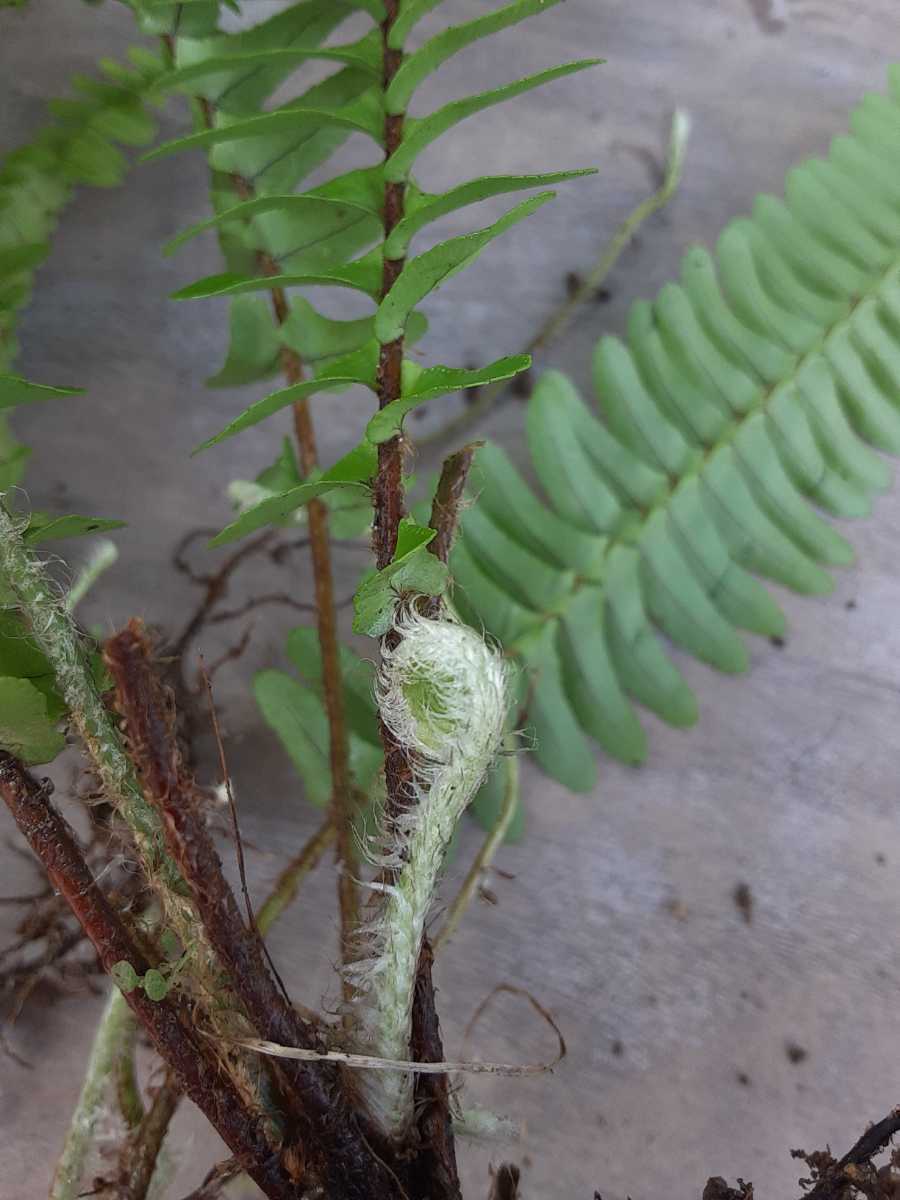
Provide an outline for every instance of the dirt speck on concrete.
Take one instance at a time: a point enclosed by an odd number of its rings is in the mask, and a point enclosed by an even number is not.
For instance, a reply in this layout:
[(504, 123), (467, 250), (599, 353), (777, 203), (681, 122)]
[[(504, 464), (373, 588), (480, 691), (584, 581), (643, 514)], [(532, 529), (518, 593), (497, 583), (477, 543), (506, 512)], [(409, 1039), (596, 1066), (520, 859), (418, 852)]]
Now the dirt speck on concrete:
[(754, 900), (750, 886), (746, 881), (741, 881), (735, 887), (733, 891), (732, 896), (734, 903), (744, 920), (748, 925), (752, 923), (753, 918)]
[(797, 1066), (808, 1058), (808, 1051), (803, 1047), (797, 1043), (789, 1040), (785, 1045), (785, 1052), (789, 1062)]

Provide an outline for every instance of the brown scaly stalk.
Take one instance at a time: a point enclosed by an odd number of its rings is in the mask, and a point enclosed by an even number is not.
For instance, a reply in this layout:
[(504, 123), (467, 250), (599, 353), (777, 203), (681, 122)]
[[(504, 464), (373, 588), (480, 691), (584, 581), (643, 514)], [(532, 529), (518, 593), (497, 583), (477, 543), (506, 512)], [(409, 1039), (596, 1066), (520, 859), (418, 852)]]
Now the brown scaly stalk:
[[(358, 922), (357, 856), (353, 836), (352, 813), (355, 795), (351, 773), (338, 635), (328, 511), (324, 502), (315, 497), (307, 507), (310, 551), (313, 570), (318, 636), (321, 651), (323, 696), (329, 730), (329, 759), (332, 783), (331, 809), (337, 840), (341, 959), (346, 963), (354, 957), (350, 937)], [(292, 410), (300, 467), (305, 478), (318, 467), (317, 443), (308, 399), (304, 396), (293, 403)], [(304, 380), (304, 368), (300, 354), (284, 345), (281, 350), (281, 365), (287, 384), (292, 386)], [(284, 325), (290, 313), (284, 289), (274, 286), (270, 291), (274, 319), (279, 326)], [(255, 197), (253, 182), (234, 172), (230, 177), (239, 198), (243, 201)], [(267, 252), (258, 251), (257, 264), (262, 274), (272, 276), (280, 274), (278, 263)], [(213, 126), (214, 109), (205, 97), (199, 101), (203, 121), (208, 128)], [(350, 994), (346, 984), (341, 983), (347, 1000)]]
[[(138, 1020), (143, 1024), (161, 1057), (176, 1076), (182, 1090), (198, 1106), (269, 1200), (296, 1200), (296, 1187), (266, 1137), (261, 1119), (248, 1111), (229, 1077), (220, 1068), (209, 1045), (193, 1031), (191, 1015), (183, 1002), (168, 997), (153, 1002), (138, 988), (125, 997)], [(119, 962), (128, 962), (141, 975), (150, 967), (141, 948), (102, 893), (86, 865), (71, 828), (50, 803), (48, 786), (39, 784), (12, 755), (0, 751), (0, 793), (18, 827), (43, 866), (52, 884), (64, 897), (88, 935), (107, 973)]]
[[(167, 697), (151, 666), (151, 647), (139, 622), (134, 621), (106, 644), (104, 657), (116, 684), (117, 706), (123, 717), (131, 749), (145, 793), (161, 814), (167, 847), (183, 873), (208, 938), (252, 1024), (264, 1039), (307, 1049), (322, 1050), (318, 1032), (298, 1015), (278, 986), (266, 962), (264, 948), (256, 931), (247, 927), (222, 870), (221, 861), (196, 804), (193, 781), (186, 772), (170, 726), (161, 715), (167, 712)], [(343, 1089), (342, 1079), (334, 1067), (284, 1060), (276, 1070), (282, 1096), (301, 1134), (287, 1149), (288, 1157), (320, 1179), (330, 1194), (343, 1200), (387, 1200), (395, 1194), (394, 1177), (374, 1154)]]
[[(402, 477), (403, 455), (402, 438), (398, 436), (378, 446), (378, 469), (374, 489), (374, 544), (377, 566), (380, 571), (389, 564), (395, 552), (400, 521), (403, 515), (403, 490)], [(393, 341), (382, 345), (378, 364), (377, 391), (380, 410), (400, 397), (404, 339), (402, 335)], [(399, 69), (403, 58), (402, 51), (390, 48), (388, 43), (391, 30), (399, 12), (400, 0), (385, 0), (386, 17), (382, 24), (383, 50), (383, 88), (387, 89)], [(406, 187), (402, 181), (385, 183), (383, 220), (385, 240), (404, 216)], [(384, 148), (386, 161), (399, 148), (403, 135), (404, 118), (402, 114), (386, 114), (384, 128)], [(405, 260), (384, 258), (381, 297), (385, 297), (402, 271)]]
[[(410, 1164), (410, 1182), (413, 1196), (459, 1200), (461, 1193), (449, 1106), (449, 1090), (446, 1076), (421, 1077), (416, 1086), (418, 1149)], [(395, 554), (400, 521), (404, 512), (403, 479), (403, 441), (399, 435), (378, 447), (378, 468), (373, 490), (374, 520), (373, 535), (377, 569), (385, 569)], [(413, 1059), (442, 1061), (443, 1053), (431, 974), (431, 950), (426, 938), (421, 951), (413, 1005), (411, 1053)], [(446, 562), (465, 479), (474, 449), (466, 448), (442, 477), (433, 516), (446, 507), (439, 520), (448, 530), (446, 537), (439, 533), (433, 551)], [(381, 721), (381, 734), (385, 752), (385, 773), (388, 814), (397, 815), (408, 798), (412, 770), (405, 752)], [(404, 341), (403, 336), (381, 346), (376, 382), (380, 410), (401, 396)], [(389, 38), (400, 9), (400, 0), (385, 0), (385, 18), (382, 24), (383, 86), (386, 91), (402, 64), (403, 52), (390, 48)], [(385, 182), (383, 218), (385, 240), (404, 217), (406, 188), (401, 180)], [(385, 114), (384, 149), (386, 161), (399, 147), (403, 139), (404, 118), (402, 114)], [(402, 271), (405, 260), (384, 258), (381, 299), (388, 294)]]
[[(417, 1125), (421, 1146), (411, 1165), (411, 1187), (416, 1196), (463, 1200), (456, 1158), (455, 1143), (450, 1107), (450, 1089), (448, 1076), (444, 1074), (419, 1074), (416, 1079), (414, 1094)], [(440, 1062), (445, 1060), (432, 977), (433, 952), (426, 937), (420, 953), (414, 992), (411, 1033), (411, 1054), (415, 1061)]]
[[(404, 512), (403, 479), (403, 445), (401, 436), (397, 436), (378, 446), (378, 468), (373, 490), (374, 521), (373, 538), (377, 569), (384, 569), (391, 561), (396, 549), (399, 526)], [(382, 721), (381, 734), (385, 752), (385, 775), (388, 813), (397, 813), (408, 788), (412, 775), (406, 755)], [(380, 410), (401, 396), (404, 340), (402, 336), (381, 346), (376, 382)], [(402, 51), (392, 49), (388, 44), (390, 33), (399, 11), (399, 0), (385, 0), (386, 17), (382, 25), (383, 57), (383, 86), (386, 91), (402, 62)], [(385, 241), (404, 216), (406, 184), (400, 182), (385, 182), (383, 219)], [(398, 149), (403, 138), (403, 114), (386, 114), (384, 128), (385, 161)], [(405, 260), (384, 258), (381, 297), (385, 297), (402, 271)]]
[[(400, 522), (404, 513), (403, 476), (403, 441), (399, 435), (378, 445), (378, 467), (373, 489), (373, 546), (378, 570), (382, 570), (390, 563), (395, 553)], [(398, 815), (409, 792), (412, 778), (411, 766), (405, 753), (382, 720), (380, 730), (385, 756), (386, 809), (389, 817)], [(404, 340), (402, 336), (381, 346), (376, 381), (379, 409), (383, 408), (401, 396)], [(390, 33), (399, 13), (400, 0), (385, 0), (386, 15), (382, 25), (383, 63), (383, 89), (387, 89), (400, 67), (404, 53), (389, 46)], [(383, 224), (385, 241), (404, 216), (406, 187), (403, 181), (388, 182), (384, 186)], [(403, 139), (404, 114), (385, 114), (384, 143), (385, 162), (398, 149)], [(401, 273), (405, 260), (384, 258), (381, 297), (386, 296)], [(392, 632), (386, 636), (389, 644), (396, 638)]]

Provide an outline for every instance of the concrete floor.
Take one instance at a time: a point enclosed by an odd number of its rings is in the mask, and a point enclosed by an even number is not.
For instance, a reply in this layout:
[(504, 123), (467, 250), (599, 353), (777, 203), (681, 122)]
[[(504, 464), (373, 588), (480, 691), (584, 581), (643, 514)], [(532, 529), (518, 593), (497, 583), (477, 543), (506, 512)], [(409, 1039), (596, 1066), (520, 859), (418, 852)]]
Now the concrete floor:
[[(471, 1096), (524, 1119), (528, 1133), (518, 1150), (527, 1198), (696, 1198), (710, 1173), (753, 1178), (761, 1199), (798, 1193), (790, 1146), (847, 1148), (866, 1124), (898, 1103), (896, 995), (900, 984), (896, 737), (900, 706), (900, 495), (890, 494), (852, 534), (860, 554), (828, 600), (784, 599), (792, 624), (784, 649), (754, 641), (752, 674), (736, 682), (685, 662), (701, 698), (702, 722), (687, 734), (652, 725), (650, 762), (638, 772), (605, 761), (596, 795), (571, 796), (525, 764), (526, 840), (501, 852), (498, 906), (474, 911), (438, 966), (447, 1052), (456, 1054), (473, 1007), (499, 981), (530, 988), (554, 1013), (569, 1042), (569, 1057), (552, 1077), (471, 1082)], [(645, 230), (610, 280), (611, 296), (543, 357), (587, 385), (590, 343), (603, 330), (622, 330), (628, 303), (669, 278), (690, 241), (707, 241), (760, 190), (775, 190), (792, 161), (823, 149), (863, 91), (881, 86), (900, 39), (890, 0), (749, 2), (745, 0), (569, 0), (552, 14), (466, 56), (428, 85), (431, 104), (502, 78), (589, 53), (606, 57), (607, 65), (487, 114), (442, 143), (425, 170), (435, 184), (473, 175), (490, 156), (493, 171), (599, 164), (599, 176), (574, 186), (429, 301), (428, 361), (481, 361), (518, 348), (562, 294), (564, 272), (585, 269), (615, 226), (647, 190), (672, 107), (687, 107), (695, 120), (684, 186), (677, 200)], [(191, 463), (186, 451), (246, 403), (246, 395), (203, 390), (224, 349), (222, 305), (175, 306), (164, 299), (176, 286), (217, 268), (214, 245), (199, 241), (174, 260), (159, 256), (164, 239), (207, 211), (201, 158), (169, 160), (135, 170), (121, 191), (83, 191), (66, 216), (22, 329), (22, 371), (44, 381), (84, 385), (87, 398), (23, 414), (17, 428), (36, 448), (28, 485), (33, 502), (127, 518), (121, 561), (87, 616), (113, 627), (135, 612), (163, 624), (189, 599), (167, 562), (174, 542), (192, 526), (222, 523), (226, 481), (258, 471), (285, 422), (275, 420)], [(79, 1084), (97, 998), (77, 996), (23, 1013), (13, 1039), (33, 1072), (5, 1060), (0, 1071), (0, 1198), (40, 1200)], [(252, 874), (260, 891), (317, 820), (246, 692), (251, 669), (277, 662), (288, 619), (273, 613), (257, 620), (252, 651), (218, 680), (247, 839), (254, 843)], [(27, 10), (0, 13), (1, 147), (26, 139), (67, 77), (134, 40), (129, 15), (110, 3), (94, 10), (68, 0), (32, 0)], [(333, 873), (323, 867), (272, 939), (273, 954), (302, 1001), (333, 993)], [(547, 1031), (511, 999), (484, 1016), (472, 1050), (507, 1062), (535, 1060), (550, 1050)], [(367, 417), (364, 399), (352, 394), (316, 404), (324, 461), (346, 448)], [(182, 1123), (180, 1183), (190, 1187), (217, 1151), (203, 1125), (188, 1113)], [(493, 416), (484, 430), (522, 456), (521, 412), (514, 405)], [(463, 1150), (467, 1195), (485, 1195), (491, 1151)], [(3, 894), (28, 885), (27, 869), (3, 849)], [(741, 880), (753, 893), (753, 924), (745, 922), (732, 897)], [(448, 0), (446, 14), (462, 18), (483, 11), (482, 0)], [(477, 847), (478, 830), (465, 827), (456, 874)], [(343, 557), (338, 594), (352, 589), (354, 564)]]

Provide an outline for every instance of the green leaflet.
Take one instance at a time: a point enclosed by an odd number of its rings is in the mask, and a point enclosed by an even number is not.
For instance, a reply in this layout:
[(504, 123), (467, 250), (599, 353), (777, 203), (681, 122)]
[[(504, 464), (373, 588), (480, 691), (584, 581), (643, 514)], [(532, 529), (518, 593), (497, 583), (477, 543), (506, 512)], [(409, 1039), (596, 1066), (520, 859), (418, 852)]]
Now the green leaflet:
[(290, 303), (290, 314), (280, 331), (280, 337), (283, 343), (296, 351), (307, 366), (313, 366), (348, 355), (363, 348), (366, 344), (374, 340), (373, 320), (371, 316), (354, 320), (340, 321), (321, 315), (304, 297), (294, 296)]
[(67, 165), (74, 182), (83, 183), (95, 187), (116, 187), (123, 181), (127, 168), (127, 159), (117, 148), (95, 130), (88, 128), (74, 138), (68, 148)]
[(344, 208), (348, 217), (367, 216), (377, 218), (380, 226), (383, 183), (381, 168), (377, 166), (350, 171), (304, 194), (268, 194), (226, 206), (210, 218), (192, 226), (168, 242), (163, 253), (171, 254), (187, 241), (207, 230), (231, 222), (245, 222), (260, 214), (281, 213), (292, 219), (297, 231), (297, 240), (312, 241), (322, 236), (322, 226), (327, 231)]
[(45, 259), (49, 250), (48, 243), (34, 243), (8, 247), (0, 247), (0, 276), (14, 275), (38, 265)]
[(561, 0), (515, 0), (503, 8), (450, 28), (432, 38), (419, 49), (405, 58), (386, 92), (385, 99), (386, 111), (394, 115), (405, 112), (413, 93), (425, 79), (453, 56), (476, 41), (509, 27), (531, 16), (554, 7)]
[[(90, 128), (109, 139), (130, 146), (146, 145), (156, 134), (156, 122), (146, 108), (141, 96), (135, 94), (132, 87), (84, 76), (75, 76), (72, 80), (72, 89), (87, 97), (91, 109), (89, 119)], [(75, 125), (84, 119), (85, 105), (81, 101), (50, 101), (49, 109), (65, 123), (67, 113), (72, 113)]]
[(320, 45), (347, 16), (348, 7), (335, 0), (305, 0), (292, 4), (268, 19), (234, 33), (203, 39), (179, 39), (176, 44), (177, 68), (160, 82), (163, 87), (179, 86), (190, 92), (202, 94), (215, 108), (239, 115), (258, 112), (279, 85), (303, 59), (299, 56), (287, 61), (282, 55), (282, 51), (305, 47), (307, 53), (316, 53)]
[[(281, 452), (273, 463), (258, 474), (253, 482), (234, 480), (228, 486), (228, 494), (240, 512), (261, 502), (282, 494), (303, 483), (292, 442), (289, 438), (283, 438)], [(362, 537), (368, 532), (372, 522), (372, 506), (368, 491), (363, 489), (324, 492), (322, 498), (330, 514), (330, 536), (337, 540)], [(288, 513), (283, 519), (273, 521), (274, 526), (295, 527), (303, 522), (305, 514), (299, 509)], [(308, 481), (315, 482), (317, 475)]]
[[(311, 59), (338, 62), (366, 71), (376, 77), (381, 66), (376, 37), (369, 36), (357, 42), (343, 47), (323, 47), (315, 45), (213, 55), (174, 70), (160, 82), (160, 87), (169, 90), (182, 89), (195, 94), (204, 94), (217, 106), (225, 104), (230, 111), (243, 111), (260, 103), (255, 96), (251, 102), (236, 103), (235, 97), (239, 83), (265, 72), (269, 75), (287, 76), (294, 67)], [(266, 95), (272, 85), (266, 85)]]
[(377, 344), (373, 340), (368, 346), (346, 357), (332, 361), (315, 377), (281, 389), (254, 403), (218, 433), (200, 445), (193, 453), (197, 453), (231, 437), (258, 423), (298, 400), (324, 390), (341, 390), (359, 383), (374, 389), (378, 350)]
[(423, 253), (406, 264), (391, 289), (379, 306), (375, 319), (375, 334), (383, 345), (401, 336), (408, 316), (419, 302), (439, 285), (474, 260), (489, 242), (531, 214), (553, 197), (555, 193), (543, 193), (519, 204), (492, 225), (478, 231), (448, 240)]
[(353, 632), (372, 637), (382, 637), (391, 626), (398, 597), (403, 593), (439, 595), (445, 590), (448, 580), (447, 566), (429, 553), (427, 547), (436, 535), (434, 530), (406, 518), (401, 521), (394, 558), (388, 566), (365, 577), (354, 595), (354, 611)]
[(321, 701), (312, 691), (281, 671), (267, 670), (258, 673), (253, 680), (254, 693), (262, 715), (278, 736), (304, 783), (308, 799), (317, 807), (326, 807), (331, 797), (331, 776), (329, 764), (328, 723)]
[(257, 475), (256, 482), (260, 485), (280, 493), (300, 484), (302, 480), (293, 443), (290, 438), (286, 437), (282, 439), (281, 452), (272, 465), (266, 468)]
[(110, 970), (110, 974), (116, 984), (123, 993), (128, 994), (132, 992), (139, 986), (141, 977), (137, 973), (132, 965), (126, 960), (118, 960)]
[(59, 516), (35, 511), (30, 514), (28, 525), (23, 536), (27, 545), (33, 546), (47, 541), (84, 536), (91, 534), (105, 532), (124, 527), (125, 523), (119, 520), (80, 516), (73, 514)]
[[(220, 8), (218, 0), (125, 0), (126, 5), (134, 11), (139, 27), (143, 33), (155, 36), (178, 33), (180, 37), (187, 38), (207, 36), (216, 29)], [(235, 7), (231, 0), (225, 0), (227, 7)]]
[(215, 547), (238, 539), (267, 524), (279, 521), (315, 497), (338, 488), (366, 489), (377, 467), (377, 454), (374, 446), (362, 442), (325, 472), (318, 480), (301, 484), (259, 504), (243, 513), (211, 540), (210, 546)]
[(540, 502), (523, 480), (505, 452), (499, 447), (488, 442), (479, 450), (470, 476), (473, 490), (478, 496), (479, 510), (496, 526), (538, 557), (559, 568), (572, 568), (586, 578), (597, 580), (601, 577), (608, 541), (606, 537), (585, 533), (561, 518), (550, 508)]
[(240, 235), (251, 248), (265, 251), (286, 272), (326, 270), (336, 264), (340, 265), (377, 240), (381, 230), (381, 219), (376, 209), (346, 199), (307, 194), (286, 196), (265, 196), (236, 205), (193, 227), (168, 244), (166, 250), (170, 252), (197, 234), (214, 227), (247, 222)]
[(538, 73), (510, 84), (449, 103), (423, 119), (407, 119), (402, 143), (385, 163), (385, 178), (391, 181), (402, 181), (407, 177), (416, 159), (423, 150), (459, 122), (481, 111), (558, 79), (599, 64), (603, 60), (589, 59), (567, 64)]
[(34, 642), (18, 614), (10, 608), (0, 609), (0, 676), (31, 679), (52, 676), (52, 669), (47, 659)]
[(159, 60), (146, 52), (131, 51), (132, 66), (122, 66), (105, 59), (99, 64), (101, 79), (78, 77), (72, 82), (78, 97), (49, 103), (48, 108), (55, 120), (42, 129), (31, 143), (7, 154), (0, 169), (0, 371), (9, 370), (17, 351), (14, 334), (17, 313), (30, 299), (34, 268), (43, 260), (60, 212), (70, 197), (73, 184), (86, 183), (108, 187), (120, 183), (129, 164), (114, 143), (136, 144), (151, 140), (156, 124), (145, 105), (162, 70)]
[[(335, 124), (320, 125), (309, 120), (288, 123), (283, 132), (269, 132), (265, 135), (217, 144), (211, 147), (209, 158), (213, 169), (227, 174), (236, 173), (251, 182), (257, 194), (287, 194), (314, 170), (328, 159), (347, 138), (352, 130)], [(340, 108), (354, 103), (373, 89), (370, 74), (354, 68), (345, 68), (308, 90), (296, 99), (282, 106), (280, 112), (325, 108)], [(241, 117), (219, 112), (216, 124), (225, 127), (240, 121)]]
[(851, 545), (816, 510), (840, 517), (862, 516), (889, 480), (886, 466), (865, 444), (900, 451), (900, 408), (895, 395), (900, 366), (900, 177), (885, 150), (900, 151), (900, 103), (869, 96), (851, 118), (853, 135), (834, 140), (827, 160), (813, 160), (789, 173), (786, 201), (760, 196), (751, 217), (732, 222), (719, 239), (715, 259), (698, 246), (685, 255), (680, 282), (666, 285), (653, 302), (634, 305), (626, 339), (602, 338), (595, 352), (594, 373), (606, 423), (590, 414), (571, 385), (555, 371), (543, 377), (528, 406), (527, 431), (535, 469), (549, 504), (542, 508), (500, 451), (487, 447), (479, 453), (489, 469), (472, 477), (481, 502), (463, 515), (463, 529), (451, 560), (458, 604), (469, 620), (486, 625), (524, 665), (531, 689), (530, 714), (539, 762), (568, 787), (589, 787), (594, 773), (585, 734), (626, 763), (642, 762), (647, 746), (632, 703), (641, 703), (675, 726), (689, 726), (697, 717), (696, 700), (670, 659), (659, 633), (721, 671), (745, 671), (749, 659), (738, 629), (773, 637), (784, 633), (784, 616), (756, 574), (809, 594), (825, 594), (834, 584), (827, 568), (852, 562)]
[(438, 196), (422, 192), (407, 198), (406, 214), (387, 238), (384, 250), (386, 258), (395, 259), (405, 258), (410, 243), (415, 234), (431, 222), (454, 211), (497, 195), (546, 186), (597, 173), (594, 168), (538, 175), (484, 177), (459, 185)]
[[(380, 745), (379, 727), (374, 695), (374, 664), (360, 657), (348, 647), (340, 646), (340, 657), (344, 688), (344, 705), (350, 731), (376, 747)], [(320, 691), (322, 682), (322, 658), (317, 629), (299, 626), (289, 633), (287, 641), (287, 656), (300, 674), (309, 685)]]
[(0, 492), (4, 492), (17, 485), (22, 481), (31, 452), (30, 448), (17, 443), (9, 431), (6, 419), (0, 416)]
[(253, 292), (301, 285), (342, 287), (360, 291), (374, 298), (379, 295), (381, 282), (380, 253), (379, 249), (351, 263), (315, 271), (249, 278), (229, 272), (209, 276), (174, 293), (171, 298), (177, 300), (200, 299), (223, 295), (240, 295)]
[(338, 3), (345, 4), (346, 8), (357, 9), (367, 12), (377, 23), (383, 21), (386, 15), (383, 0), (338, 0)]
[(379, 146), (383, 138), (383, 118), (375, 92), (371, 91), (342, 109), (287, 107), (196, 133), (164, 143), (142, 156), (141, 162), (150, 162), (186, 150), (232, 142), (266, 137), (283, 132), (294, 135), (299, 127), (306, 126), (312, 131), (331, 125), (341, 130), (367, 133)]
[(236, 387), (270, 377), (278, 370), (281, 339), (272, 318), (271, 307), (267, 301), (253, 296), (239, 296), (232, 301), (229, 312), (229, 346), (226, 360), (222, 368), (205, 382), (210, 388), (225, 388)]
[[(323, 364), (360, 350), (374, 340), (374, 316), (347, 321), (334, 320), (319, 313), (303, 297), (295, 296), (290, 300), (290, 315), (280, 330), (280, 339), (287, 345), (298, 352), (306, 365)], [(427, 321), (421, 313), (413, 312), (406, 327), (406, 342), (411, 345), (422, 338), (427, 329)]]
[(421, 370), (410, 387), (404, 390), (403, 395), (375, 414), (370, 420), (366, 430), (367, 439), (376, 444), (387, 441), (401, 432), (403, 421), (409, 411), (427, 401), (455, 391), (509, 379), (529, 368), (531, 364), (530, 355), (502, 358), (491, 365), (478, 369), (461, 369), (437, 366)]
[(444, 0), (406, 0), (393, 25), (390, 33), (388, 45), (392, 49), (402, 49), (406, 38), (417, 22), (429, 12), (440, 4)]
[(57, 399), (73, 395), (83, 394), (84, 388), (62, 388), (34, 383), (21, 377), (12, 375), (0, 375), (0, 410), (40, 400)]
[(56, 727), (56, 721), (49, 717), (46, 697), (30, 679), (0, 677), (0, 746), (29, 765), (52, 761), (64, 748), (65, 739)]
[(526, 428), (529, 446), (538, 476), (557, 512), (575, 527), (594, 534), (624, 533), (634, 526), (634, 509), (651, 509), (665, 494), (667, 481), (664, 476), (646, 465), (612, 436), (592, 417), (575, 391), (560, 377), (553, 375), (537, 388), (527, 409)]
[[(329, 728), (321, 694), (321, 661), (318, 653), (317, 636), (314, 630), (296, 629), (288, 636), (288, 656), (306, 679), (302, 683), (281, 670), (260, 671), (254, 678), (254, 693), (264, 718), (277, 734), (303, 781), (308, 799), (317, 807), (324, 807), (330, 802), (332, 790), (329, 750)], [(372, 668), (347, 648), (341, 646), (341, 665), (344, 676), (344, 692), (349, 728), (350, 769), (356, 786), (364, 795), (370, 794), (383, 763), (383, 751), (379, 737), (371, 681)]]
[(245, 221), (262, 214), (276, 212), (291, 218), (305, 240), (299, 248), (304, 249), (341, 228), (344, 218), (377, 217), (377, 210), (347, 200), (326, 198), (309, 194), (281, 196), (277, 195), (260, 197), (237, 204), (189, 228), (166, 244), (163, 253), (170, 254), (198, 234), (228, 222)]

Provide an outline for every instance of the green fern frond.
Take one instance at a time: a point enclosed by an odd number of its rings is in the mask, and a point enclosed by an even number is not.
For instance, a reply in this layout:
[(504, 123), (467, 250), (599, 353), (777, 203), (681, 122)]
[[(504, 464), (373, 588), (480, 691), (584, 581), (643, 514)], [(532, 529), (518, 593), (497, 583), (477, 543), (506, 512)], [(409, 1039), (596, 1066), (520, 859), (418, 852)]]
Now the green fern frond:
[(141, 145), (153, 139), (157, 125), (147, 105), (164, 67), (160, 60), (143, 50), (132, 50), (128, 66), (105, 60), (100, 63), (101, 78), (76, 77), (72, 84), (76, 97), (53, 101), (47, 106), (54, 119), (32, 142), (7, 155), (0, 168), (0, 371), (9, 370), (17, 353), (15, 330), (18, 315), (31, 298), (35, 271), (49, 253), (49, 242), (58, 219), (75, 185), (112, 186), (119, 184), (129, 164), (118, 145)]
[(523, 689), (535, 734), (537, 759), (548, 773), (575, 790), (590, 789), (597, 774), (589, 737), (625, 763), (639, 763), (646, 755), (646, 739), (632, 702), (637, 701), (671, 724), (686, 727), (697, 719), (697, 700), (666, 652), (665, 638), (721, 672), (745, 672), (749, 656), (738, 629), (774, 637), (784, 630), (784, 616), (757, 574), (806, 594), (825, 594), (834, 586), (830, 569), (852, 562), (851, 545), (817, 510), (836, 517), (864, 516), (889, 481), (889, 467), (868, 446), (897, 454), (900, 449), (900, 176), (891, 164), (900, 160), (900, 71), (893, 69), (891, 96), (868, 96), (851, 117), (851, 135), (834, 139), (827, 159), (809, 161), (788, 173), (785, 200), (760, 196), (751, 217), (734, 221), (721, 233), (715, 256), (696, 246), (684, 258), (680, 282), (665, 286), (654, 301), (633, 306), (626, 340), (604, 336), (595, 350), (594, 375), (603, 421), (591, 414), (564, 375), (545, 374), (528, 405), (527, 432), (534, 468), (548, 503), (537, 499), (499, 448), (481, 451), (478, 506), (467, 512), (452, 560), (456, 602), (470, 621), (487, 627), (525, 667)]
[[(206, 148), (216, 177), (229, 184), (216, 191), (214, 215), (175, 238), (170, 249), (205, 231), (216, 230), (225, 251), (228, 270), (180, 289), (177, 300), (233, 296), (231, 345), (223, 379), (249, 381), (271, 375), (279, 343), (299, 353), (313, 376), (257, 401), (204, 443), (204, 448), (242, 431), (312, 393), (360, 384), (375, 392), (379, 348), (423, 327), (417, 306), (444, 281), (470, 263), (496, 237), (542, 205), (553, 193), (542, 193), (518, 205), (488, 227), (444, 242), (406, 261), (413, 238), (433, 220), (493, 196), (537, 189), (587, 173), (582, 171), (475, 179), (438, 196), (425, 191), (409, 174), (420, 152), (459, 121), (488, 107), (593, 64), (596, 60), (568, 65), (456, 102), (420, 119), (405, 115), (408, 102), (425, 78), (467, 45), (553, 6), (559, 0), (520, 0), (439, 34), (405, 57), (387, 89), (383, 84), (383, 46), (378, 28), (351, 42), (322, 44), (353, 10), (365, 9), (376, 23), (382, 11), (381, 3), (335, 3), (331, 0), (302, 0), (271, 20), (239, 33), (176, 42), (176, 63), (163, 86), (196, 96), (205, 110), (207, 125), (152, 151), (150, 159), (192, 148)], [(390, 414), (378, 417), (358, 461), (370, 460), (374, 444), (397, 433), (404, 414), (422, 401), (463, 387), (468, 379), (488, 382), (508, 377), (512, 360), (505, 359), (475, 372), (453, 367), (422, 368), (409, 358), (403, 368), (404, 390)], [(251, 350), (253, 333), (261, 322), (261, 309), (245, 298), (257, 292), (313, 286), (352, 288), (376, 302), (371, 317), (340, 323), (317, 311), (307, 298), (291, 298), (289, 318)], [(334, 478), (328, 470), (320, 479), (267, 498), (223, 530), (219, 541), (239, 536), (269, 519), (286, 520), (288, 503), (303, 504), (328, 483), (359, 487), (365, 480)], [(375, 146), (374, 161), (303, 192), (295, 190), (353, 133), (363, 133)], [(262, 107), (295, 67), (311, 59), (336, 63), (336, 71), (298, 97), (263, 112)], [(401, 179), (406, 187), (403, 218), (386, 241), (383, 220), (386, 187)], [(402, 121), (402, 137), (386, 160), (383, 149), (386, 120)], [(409, 30), (430, 6), (410, 5), (396, 24)], [(384, 260), (401, 263), (389, 292), (383, 294)], [(394, 26), (390, 45), (402, 51), (404, 38)]]

